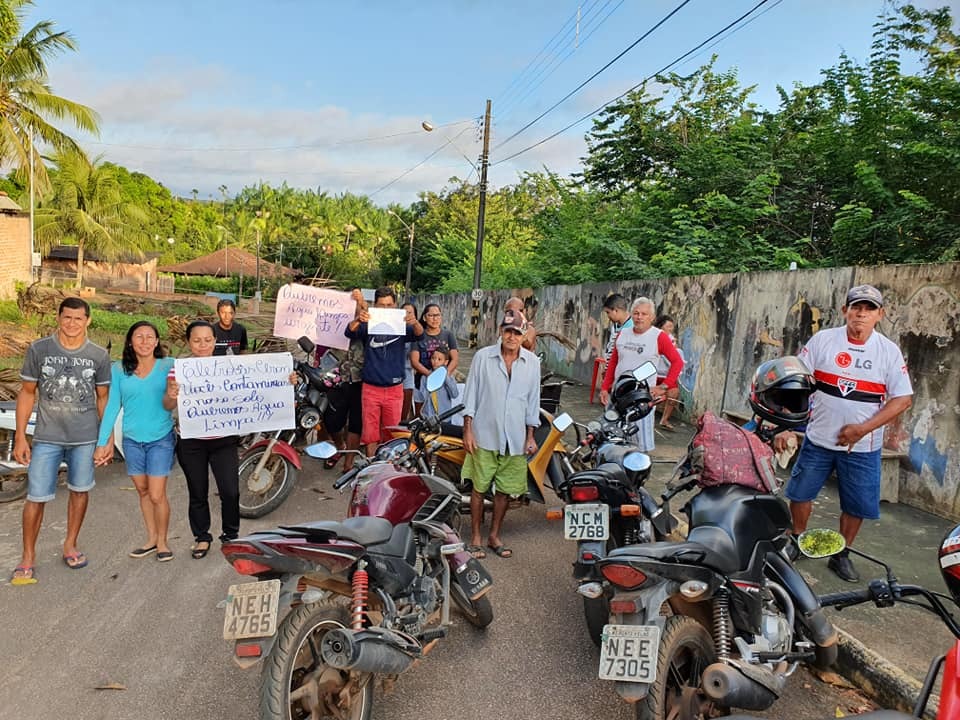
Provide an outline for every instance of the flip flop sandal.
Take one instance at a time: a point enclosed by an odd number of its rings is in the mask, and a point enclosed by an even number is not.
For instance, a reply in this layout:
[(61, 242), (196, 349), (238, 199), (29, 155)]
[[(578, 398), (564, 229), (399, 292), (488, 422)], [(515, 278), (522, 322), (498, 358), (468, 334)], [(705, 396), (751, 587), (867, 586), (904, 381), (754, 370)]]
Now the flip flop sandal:
[(204, 544), (207, 546), (202, 548), (198, 546), (200, 543), (192, 549), (191, 554), (194, 559), (201, 559), (207, 556), (210, 549), (210, 543), (204, 542)]
[(498, 557), (502, 558), (507, 559), (512, 557), (512, 550), (502, 544), (498, 546), (488, 545), (488, 548), (494, 552)]
[(80, 569), (86, 567), (88, 563), (88, 560), (83, 552), (78, 552), (63, 556), (63, 562), (71, 569)]
[(18, 586), (24, 586), (38, 583), (35, 572), (35, 568), (32, 566), (17, 566), (11, 576), (10, 581), (11, 585)]
[(337, 465), (341, 458), (341, 453), (338, 452), (334, 455), (326, 460), (325, 460), (323, 464), (325, 469), (332, 469)]
[(485, 550), (481, 547), (477, 545), (469, 545), (464, 549), (475, 559), (481, 560), (485, 558), (486, 556)]

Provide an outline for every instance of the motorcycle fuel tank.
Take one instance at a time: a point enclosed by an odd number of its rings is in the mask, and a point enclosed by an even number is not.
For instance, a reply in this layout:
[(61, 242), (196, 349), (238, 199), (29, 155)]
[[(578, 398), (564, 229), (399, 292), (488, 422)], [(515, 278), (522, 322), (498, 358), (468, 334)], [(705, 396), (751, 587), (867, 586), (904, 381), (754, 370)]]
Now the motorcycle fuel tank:
[(432, 494), (418, 474), (398, 470), (393, 464), (378, 464), (361, 470), (355, 483), (348, 512), (348, 516), (372, 516), (384, 518), (396, 525), (410, 519)]

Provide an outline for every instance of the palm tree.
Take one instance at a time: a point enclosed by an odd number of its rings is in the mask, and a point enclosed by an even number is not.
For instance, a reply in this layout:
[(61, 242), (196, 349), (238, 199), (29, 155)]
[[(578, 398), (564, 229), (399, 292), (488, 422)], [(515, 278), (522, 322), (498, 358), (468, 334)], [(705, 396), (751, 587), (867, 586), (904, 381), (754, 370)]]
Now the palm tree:
[[(91, 108), (54, 94), (49, 86), (46, 65), (47, 59), (59, 52), (76, 49), (73, 39), (67, 32), (56, 32), (53, 21), (41, 21), (21, 35), (26, 8), (33, 4), (32, 0), (1, 0), (0, 5), (0, 161), (14, 165), (25, 173), (30, 165), (31, 143), (37, 141), (47, 144), (58, 152), (79, 151), (77, 143), (59, 128), (51, 124), (50, 120), (70, 120), (78, 129), (98, 133), (99, 117)], [(51, 186), (43, 162), (34, 162), (36, 188), (44, 190)]]
[(91, 163), (82, 153), (62, 152), (54, 156), (58, 169), (53, 179), (52, 193), (38, 211), (36, 218), (36, 239), (40, 250), (48, 250), (54, 243), (68, 241), (77, 245), (77, 284), (82, 287), (84, 254), (87, 249), (95, 250), (100, 257), (113, 262), (123, 255), (142, 255), (139, 245), (147, 240), (146, 234), (140, 229), (148, 217), (140, 207), (123, 201), (114, 168), (108, 165), (102, 165), (99, 157)]

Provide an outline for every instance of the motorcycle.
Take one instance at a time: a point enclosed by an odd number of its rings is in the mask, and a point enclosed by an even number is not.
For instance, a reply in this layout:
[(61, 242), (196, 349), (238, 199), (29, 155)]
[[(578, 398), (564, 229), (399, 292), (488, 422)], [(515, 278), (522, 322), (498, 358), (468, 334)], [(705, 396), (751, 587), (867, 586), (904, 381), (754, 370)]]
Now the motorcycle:
[[(245, 518), (259, 518), (271, 512), (281, 505), (291, 493), (302, 466), (298, 447), (308, 434), (321, 428), (324, 413), (329, 405), (328, 392), (340, 382), (335, 360), (331, 357), (330, 361), (321, 361), (321, 365), (315, 368), (305, 361), (295, 361), (294, 370), (300, 379), (294, 390), (296, 408), (294, 429), (275, 431), (268, 436), (255, 438), (242, 452), (239, 465), (240, 515)], [(304, 336), (297, 341), (300, 347), (310, 358), (315, 348), (314, 343)]]
[[(309, 717), (370, 718), (375, 677), (381, 676), (386, 686), (430, 651), (450, 626), (450, 600), (466, 611), (467, 620), (476, 627), (486, 627), (494, 617), (488, 595), (493, 581), (481, 563), (471, 556), (449, 522), (459, 507), (459, 491), (447, 481), (427, 474), (411, 472), (384, 460), (348, 472), (334, 484), (340, 488), (355, 480), (350, 516), (341, 522), (311, 522), (259, 532), (222, 545), (223, 555), (239, 573), (256, 577), (258, 581), (231, 586), (225, 605), (224, 639), (234, 641), (234, 660), (243, 669), (262, 663), (261, 718), (290, 720)], [(329, 458), (337, 451), (331, 443), (320, 443), (306, 449), (312, 457)]]
[(578, 592), (583, 598), (584, 616), (591, 640), (599, 647), (603, 628), (608, 623), (611, 590), (597, 571), (597, 562), (617, 547), (665, 539), (677, 525), (670, 512), (663, 512), (649, 492), (643, 487), (650, 473), (651, 459), (630, 442), (630, 436), (637, 431), (634, 423), (653, 411), (654, 404), (649, 394), (648, 381), (657, 371), (649, 361), (632, 372), (637, 393), (624, 398), (626, 404), (615, 403), (603, 413), (602, 422), (589, 423), (582, 445), (572, 453), (573, 459), (591, 466), (567, 476), (557, 489), (565, 504), (562, 510), (547, 511), (547, 519), (563, 520), (564, 539), (577, 541), (577, 558), (573, 565), (573, 574), (578, 583)]
[[(872, 580), (866, 589), (833, 593), (819, 596), (821, 606), (841, 609), (871, 602), (880, 608), (890, 607), (900, 602), (924, 609), (938, 616), (957, 640), (950, 652), (933, 660), (923, 683), (912, 714), (884, 710), (862, 714), (857, 718), (880, 720), (920, 719), (924, 717), (938, 676), (942, 673), (937, 720), (953, 720), (960, 716), (960, 625), (943, 602), (958, 603), (956, 598), (931, 591), (921, 586), (900, 584), (889, 566), (880, 560), (846, 545), (843, 536), (833, 530), (813, 529), (799, 535), (797, 544), (801, 553), (815, 559), (828, 557), (844, 550), (884, 567), (885, 577)], [(960, 544), (960, 526), (946, 537), (939, 550), (941, 568), (947, 573), (959, 558), (954, 557)], [(731, 716), (729, 720), (748, 720), (746, 716)], [(924, 598), (925, 603), (911, 598)]]
[[(637, 703), (637, 717), (646, 720), (692, 720), (724, 713), (730, 707), (759, 711), (769, 708), (781, 693), (787, 678), (802, 661), (826, 669), (837, 657), (837, 633), (824, 614), (816, 596), (784, 554), (792, 521), (786, 503), (776, 494), (734, 484), (701, 487), (683, 508), (689, 519), (689, 532), (685, 542), (655, 542), (616, 549), (598, 563), (599, 574), (613, 587), (609, 623), (602, 632), (599, 678), (615, 682), (616, 691), (628, 702)], [(677, 494), (698, 487), (700, 475), (680, 473), (679, 480), (668, 484), (659, 509), (669, 514), (669, 501)]]

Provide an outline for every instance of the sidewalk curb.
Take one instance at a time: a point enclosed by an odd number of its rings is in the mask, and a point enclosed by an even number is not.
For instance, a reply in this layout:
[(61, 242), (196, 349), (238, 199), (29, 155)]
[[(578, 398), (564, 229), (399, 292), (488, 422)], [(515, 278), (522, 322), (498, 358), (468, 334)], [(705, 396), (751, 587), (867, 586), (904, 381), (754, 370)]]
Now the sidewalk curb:
[[(911, 713), (922, 688), (922, 684), (885, 658), (869, 648), (844, 630), (837, 628), (839, 637), (838, 650), (838, 658), (835, 666), (839, 673), (885, 709), (896, 709), (906, 713)], [(935, 694), (931, 699), (924, 717), (934, 720), (939, 699)]]

